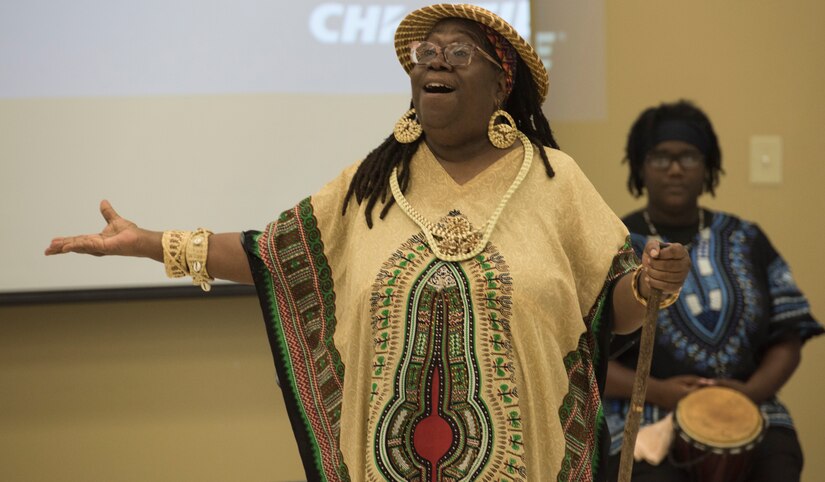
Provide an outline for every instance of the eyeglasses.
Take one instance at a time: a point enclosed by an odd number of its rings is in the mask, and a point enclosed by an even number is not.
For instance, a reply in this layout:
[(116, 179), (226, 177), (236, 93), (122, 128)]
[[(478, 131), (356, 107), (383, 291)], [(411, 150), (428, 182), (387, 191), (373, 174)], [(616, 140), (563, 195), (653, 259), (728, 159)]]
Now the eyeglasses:
[(700, 153), (696, 151), (687, 151), (675, 154), (662, 151), (654, 151), (647, 154), (645, 161), (650, 167), (659, 170), (669, 170), (675, 160), (683, 170), (690, 170), (699, 167), (704, 161), (704, 156)]
[(449, 65), (454, 66), (468, 66), (473, 58), (474, 52), (478, 51), (481, 55), (501, 69), (501, 65), (491, 56), (479, 47), (475, 45), (467, 43), (451, 43), (443, 48), (431, 42), (425, 41), (418, 41), (410, 43), (410, 56), (413, 63), (417, 65), (428, 65), (438, 57), (443, 52), (444, 58)]

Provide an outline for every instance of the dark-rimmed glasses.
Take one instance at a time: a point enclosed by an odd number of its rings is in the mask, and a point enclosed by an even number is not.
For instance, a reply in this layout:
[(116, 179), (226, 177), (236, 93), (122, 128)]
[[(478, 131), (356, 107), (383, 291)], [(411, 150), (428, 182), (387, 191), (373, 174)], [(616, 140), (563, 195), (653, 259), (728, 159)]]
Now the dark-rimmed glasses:
[(677, 162), (683, 170), (690, 170), (699, 167), (704, 162), (704, 156), (697, 151), (687, 151), (674, 154), (669, 152), (661, 151), (654, 151), (647, 154), (645, 161), (648, 166), (657, 170), (669, 170), (673, 162)]
[(410, 44), (410, 57), (414, 65), (428, 65), (443, 53), (445, 61), (452, 66), (465, 66), (469, 65), (476, 50), (485, 58), (501, 69), (501, 65), (491, 56), (479, 47), (469, 43), (458, 42), (449, 44), (443, 48), (429, 41), (417, 41)]

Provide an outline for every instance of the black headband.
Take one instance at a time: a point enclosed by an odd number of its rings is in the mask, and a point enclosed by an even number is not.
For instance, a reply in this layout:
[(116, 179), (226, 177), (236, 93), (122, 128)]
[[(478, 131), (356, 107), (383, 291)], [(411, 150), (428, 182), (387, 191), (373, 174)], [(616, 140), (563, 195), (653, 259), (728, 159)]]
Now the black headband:
[(711, 142), (707, 135), (697, 126), (692, 123), (680, 120), (665, 120), (657, 125), (654, 133), (646, 146), (645, 153), (662, 142), (671, 140), (682, 141), (690, 144), (697, 148), (703, 155), (708, 156), (711, 146)]

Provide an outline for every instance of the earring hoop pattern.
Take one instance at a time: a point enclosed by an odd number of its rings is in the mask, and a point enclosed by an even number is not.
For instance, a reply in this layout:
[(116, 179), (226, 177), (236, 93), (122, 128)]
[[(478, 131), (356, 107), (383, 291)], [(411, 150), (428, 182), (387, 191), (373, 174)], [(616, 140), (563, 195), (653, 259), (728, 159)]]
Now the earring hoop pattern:
[[(506, 149), (513, 145), (518, 137), (518, 131), (513, 117), (503, 109), (498, 109), (491, 117), (488, 126), (488, 137), (492, 145), (500, 149)], [(506, 122), (500, 123), (495, 122), (500, 118), (504, 118)]]
[(394, 127), (393, 134), (394, 138), (399, 142), (405, 144), (412, 143), (420, 137), (422, 133), (422, 128), (416, 117), (416, 113), (414, 108), (411, 108), (397, 121)]

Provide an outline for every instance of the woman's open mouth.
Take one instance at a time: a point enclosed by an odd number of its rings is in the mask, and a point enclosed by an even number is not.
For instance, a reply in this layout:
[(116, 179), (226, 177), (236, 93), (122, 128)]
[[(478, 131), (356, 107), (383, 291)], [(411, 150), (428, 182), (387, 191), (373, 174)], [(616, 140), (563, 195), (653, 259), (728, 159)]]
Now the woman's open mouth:
[(454, 87), (443, 83), (432, 82), (425, 85), (423, 89), (425, 93), (436, 94), (443, 94), (452, 93), (456, 89)]

